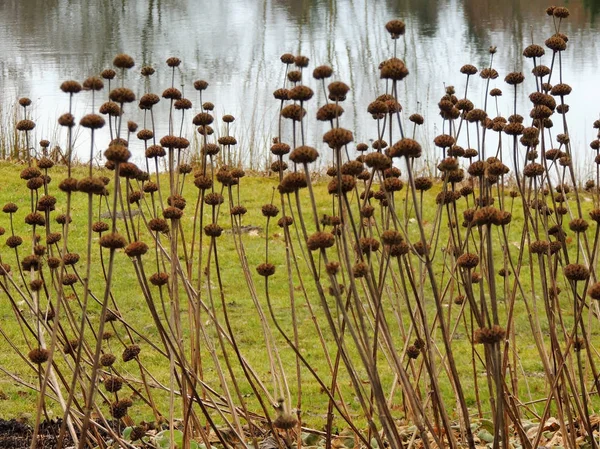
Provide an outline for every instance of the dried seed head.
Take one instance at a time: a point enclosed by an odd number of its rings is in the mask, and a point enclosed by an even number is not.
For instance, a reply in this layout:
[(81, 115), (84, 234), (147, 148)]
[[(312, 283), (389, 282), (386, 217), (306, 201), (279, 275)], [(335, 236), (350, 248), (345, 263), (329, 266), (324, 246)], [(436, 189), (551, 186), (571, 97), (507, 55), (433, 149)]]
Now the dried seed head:
[(216, 206), (223, 203), (224, 201), (224, 196), (219, 193), (214, 192), (206, 195), (204, 199), (205, 203), (211, 206)]
[(125, 237), (117, 233), (108, 233), (110, 234), (103, 235), (100, 239), (100, 243), (101, 247), (111, 249), (117, 249), (124, 248), (127, 243)]
[(207, 224), (204, 228), (205, 235), (209, 237), (213, 237), (215, 238), (221, 236), (223, 229), (222, 227), (215, 223)]
[(352, 132), (346, 129), (342, 128), (335, 128), (326, 132), (323, 136), (323, 141), (328, 144), (330, 148), (334, 149), (341, 148), (349, 143), (353, 141), (353, 136)]
[(144, 255), (148, 250), (148, 245), (143, 242), (139, 241), (135, 241), (127, 245), (124, 250), (126, 255), (132, 258), (138, 257)]
[(109, 161), (116, 163), (123, 163), (128, 161), (131, 156), (130, 152), (126, 146), (118, 144), (112, 144), (114, 145), (109, 145), (108, 149), (104, 153), (105, 158)]
[(505, 82), (510, 85), (516, 85), (521, 84), (524, 80), (524, 76), (522, 72), (512, 72), (505, 76)]
[(398, 58), (392, 58), (387, 60), (380, 64), (380, 79), (390, 79), (395, 81), (399, 81), (405, 78), (410, 73), (406, 67), (404, 62)]
[(499, 343), (505, 339), (506, 333), (505, 329), (495, 324), (492, 328), (480, 328), (476, 330), (473, 337), (473, 341), (478, 344), (486, 344), (490, 345), (494, 344)]
[(268, 217), (275, 217), (279, 214), (279, 209), (273, 204), (266, 204), (262, 206), (261, 211), (263, 216)]
[(376, 170), (384, 171), (392, 166), (392, 162), (390, 158), (384, 154), (377, 152), (367, 154), (364, 158), (364, 161), (367, 166)]
[(402, 35), (405, 33), (405, 23), (401, 20), (395, 19), (386, 23), (385, 27), (388, 32), (389, 32), (392, 38), (393, 39), (397, 39)]
[(576, 218), (572, 220), (571, 220), (569, 224), (569, 228), (573, 231), (577, 233), (585, 232), (589, 226), (589, 225), (586, 220), (585, 220), (581, 218)]
[(158, 272), (151, 275), (149, 279), (150, 283), (156, 286), (162, 286), (168, 283), (169, 275), (166, 273), (162, 272)]
[(572, 263), (567, 265), (564, 269), (564, 274), (567, 279), (573, 281), (584, 281), (588, 279), (590, 274), (589, 270), (585, 265)]
[(278, 221), (278, 226), (282, 228), (291, 226), (293, 223), (293, 218), (290, 216), (282, 216)]
[(313, 71), (313, 78), (318, 79), (316, 80), (326, 79), (332, 76), (333, 72), (333, 69), (329, 66), (324, 65), (316, 67)]
[(540, 46), (535, 44), (532, 44), (525, 48), (523, 52), (523, 56), (527, 58), (538, 58), (544, 55), (545, 53), (544, 49)]
[(478, 71), (476, 67), (470, 64), (466, 64), (461, 67), (460, 72), (469, 76), (471, 75), (475, 75), (477, 72)]
[(112, 90), (109, 95), (109, 99), (114, 102), (121, 104), (134, 102), (136, 97), (134, 93), (131, 89), (123, 87), (119, 87)]
[(29, 255), (23, 258), (21, 262), (21, 265), (24, 271), (31, 271), (29, 270), (38, 271), (42, 266), (42, 259), (38, 256), (34, 254), (33, 255)]
[(60, 88), (64, 93), (75, 94), (80, 92), (82, 88), (81, 84), (78, 82), (74, 80), (67, 80), (69, 81), (65, 81), (61, 84)]
[(75, 119), (73, 115), (69, 113), (64, 113), (66, 114), (62, 114), (58, 119), (58, 122), (60, 126), (69, 127), (74, 127), (75, 125)]
[(348, 85), (343, 82), (339, 81), (335, 81), (328, 85), (329, 97), (332, 101), (344, 101), (348, 92), (350, 89)]
[(287, 76), (289, 81), (293, 83), (296, 83), (301, 81), (302, 77), (302, 72), (297, 70), (292, 70), (294, 71), (289, 71)]
[(480, 73), (480, 77), (484, 79), (496, 79), (499, 75), (497, 71), (495, 69), (491, 68), (483, 68)]
[(207, 81), (203, 80), (197, 80), (193, 83), (195, 90), (200, 91), (206, 90), (208, 86), (209, 85)]
[(258, 265), (256, 269), (258, 274), (261, 276), (266, 277), (272, 276), (275, 272), (275, 265), (274, 265), (270, 263), (263, 263), (259, 265)]
[(329, 232), (319, 231), (313, 234), (308, 238), (307, 242), (307, 246), (310, 251), (313, 251), (321, 249), (325, 249), (329, 248), (333, 246), (335, 242), (335, 238), (333, 234)]
[(569, 10), (565, 7), (554, 7), (552, 12), (553, 12), (554, 17), (556, 17), (560, 19), (564, 19), (568, 17), (570, 13), (569, 14)]
[(412, 114), (409, 116), (409, 120), (415, 124), (417, 125), (421, 125), (424, 123), (424, 119), (422, 115), (418, 114)]
[(379, 248), (380, 244), (379, 241), (374, 238), (370, 237), (360, 237), (356, 250), (360, 249), (361, 253), (368, 255), (372, 252), (376, 252)]
[(403, 138), (395, 143), (389, 150), (389, 156), (393, 158), (394, 157), (398, 157), (417, 158), (421, 156), (422, 151), (421, 146), (418, 142), (413, 139), (407, 138)]
[(44, 363), (48, 360), (49, 356), (49, 352), (47, 349), (43, 348), (33, 348), (28, 354), (29, 360), (33, 363), (39, 365), (43, 364)]
[(319, 154), (315, 148), (308, 146), (304, 145), (296, 148), (291, 152), (289, 157), (292, 162), (299, 164), (306, 164), (314, 162), (318, 158)]
[(465, 253), (458, 257), (457, 261), (457, 265), (462, 268), (467, 269), (472, 269), (478, 266), (479, 262), (479, 257), (475, 254), (469, 253)]
[(363, 262), (359, 262), (352, 267), (352, 273), (354, 278), (362, 278), (368, 275), (369, 269), (369, 268), (367, 264)]
[(122, 355), (122, 361), (127, 362), (134, 359), (140, 354), (141, 350), (141, 348), (136, 344), (132, 344), (125, 348)]

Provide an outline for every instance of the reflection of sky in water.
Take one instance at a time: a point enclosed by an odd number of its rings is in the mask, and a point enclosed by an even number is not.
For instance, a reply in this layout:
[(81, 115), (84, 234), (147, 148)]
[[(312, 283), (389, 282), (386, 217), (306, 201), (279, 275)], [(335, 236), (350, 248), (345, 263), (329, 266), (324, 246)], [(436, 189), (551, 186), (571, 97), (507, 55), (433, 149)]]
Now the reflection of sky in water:
[[(487, 47), (492, 44), (498, 47), (494, 65), (501, 75), (490, 87), (500, 87), (504, 93), (499, 106), (500, 115), (510, 115), (510, 88), (502, 81), (507, 72), (520, 69), (527, 75), (526, 90), (532, 90), (531, 62), (521, 56), (522, 49), (533, 40), (538, 44), (553, 33), (550, 19), (544, 14), (545, 0), (497, 2), (490, 0), (407, 0), (376, 2), (365, 0), (340, 0), (336, 2), (267, 0), (214, 2), (206, 0), (151, 0), (147, 2), (111, 2), (51, 0), (6, 0), (0, 4), (0, 88), (3, 109), (21, 95), (33, 98), (38, 137), (52, 137), (56, 131), (55, 118), (67, 109), (67, 97), (57, 89), (61, 81), (72, 77), (80, 80), (109, 66), (114, 54), (123, 50), (136, 58), (136, 67), (125, 82), (141, 93), (144, 85), (137, 69), (147, 62), (159, 69), (152, 79), (151, 90), (160, 93), (169, 83), (170, 74), (164, 62), (168, 56), (180, 56), (184, 75), (176, 75), (176, 86), (184, 82), (187, 95), (197, 104), (197, 93), (191, 91), (191, 81), (201, 77), (211, 84), (203, 99), (216, 103), (216, 116), (230, 112), (238, 118), (233, 131), (245, 152), (252, 142), (263, 151), (275, 131), (278, 105), (270, 93), (282, 83), (283, 67), (278, 58), (283, 52), (303, 53), (311, 59), (310, 71), (319, 64), (332, 64), (337, 77), (354, 88), (344, 105), (343, 126), (355, 130), (357, 142), (375, 138), (375, 123), (366, 112), (366, 105), (386, 88), (378, 78), (377, 64), (391, 54), (392, 43), (382, 26), (391, 18), (400, 17), (408, 23), (405, 39), (398, 41), (398, 54), (405, 59), (411, 74), (401, 86), (401, 101), (406, 113), (422, 112), (427, 122), (419, 137), (426, 147), (442, 128), (436, 105), (445, 84), (455, 85), (460, 94), (466, 78), (458, 72), (461, 65), (471, 63), (480, 68), (488, 61)], [(588, 143), (595, 136), (590, 124), (599, 117), (600, 105), (597, 71), (600, 62), (599, 17), (600, 3), (596, 0), (570, 1), (571, 16), (562, 29), (571, 38), (564, 56), (564, 79), (575, 88), (567, 101), (571, 106), (569, 117), (573, 149), (589, 152)], [(323, 103), (323, 95), (312, 76), (304, 79), (318, 93), (309, 104), (309, 143), (326, 152), (319, 139), (326, 126), (313, 120), (318, 106)], [(470, 88), (470, 98), (478, 107), (483, 105), (484, 81), (477, 77)], [(83, 93), (77, 97), (78, 117), (90, 109), (92, 96)], [(530, 108), (525, 90), (519, 94), (520, 114), (527, 116)], [(130, 107), (130, 118), (142, 123), (137, 107)], [(85, 147), (85, 133), (81, 134), (78, 146)], [(494, 103), (489, 101), (490, 116), (495, 116)], [(551, 58), (547, 55), (542, 63), (549, 64)], [(158, 120), (166, 118), (163, 108)]]

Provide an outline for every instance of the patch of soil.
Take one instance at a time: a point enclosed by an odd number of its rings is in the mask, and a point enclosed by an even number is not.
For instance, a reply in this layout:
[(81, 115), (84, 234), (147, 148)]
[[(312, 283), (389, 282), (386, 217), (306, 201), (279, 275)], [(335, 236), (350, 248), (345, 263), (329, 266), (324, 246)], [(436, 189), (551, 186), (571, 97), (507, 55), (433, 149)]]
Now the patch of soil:
[[(28, 449), (31, 443), (31, 439), (33, 432), (33, 428), (14, 419), (8, 420), (0, 419), (0, 448), (23, 449)], [(60, 420), (54, 421), (46, 421), (41, 423), (36, 448), (41, 449), (50, 449), (56, 447), (57, 439), (61, 424)], [(68, 447), (72, 445), (72, 441), (67, 432), (65, 437), (63, 447)]]

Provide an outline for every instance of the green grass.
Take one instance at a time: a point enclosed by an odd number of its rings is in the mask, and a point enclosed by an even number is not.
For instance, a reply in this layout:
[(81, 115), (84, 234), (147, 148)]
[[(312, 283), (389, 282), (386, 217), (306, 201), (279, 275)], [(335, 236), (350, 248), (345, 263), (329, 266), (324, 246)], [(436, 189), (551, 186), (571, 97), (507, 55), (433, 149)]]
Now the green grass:
[[(265, 261), (265, 233), (269, 239), (269, 259), (278, 269), (270, 281), (270, 291), (276, 317), (291, 337), (292, 333), (291, 311), (285, 263), (285, 244), (282, 231), (272, 219), (267, 233), (260, 207), (271, 200), (277, 181), (274, 177), (248, 176), (241, 179), (240, 201), (248, 210), (241, 223), (262, 227), (261, 233), (242, 235), (243, 242), (263, 310), (268, 315), (263, 282), (253, 268)], [(231, 235), (227, 231), (217, 240), (225, 299), (234, 334), (244, 356), (255, 369), (276, 400), (279, 394), (271, 388), (267, 353), (253, 302), (246, 286)], [(155, 325), (148, 311), (129, 258), (119, 250), (116, 256), (115, 274), (112, 292), (125, 321), (141, 334), (162, 348)], [(537, 351), (533, 343), (524, 305), (517, 294), (515, 329), (519, 363), (520, 397), (525, 402), (543, 398), (548, 388)], [(0, 162), (0, 206), (12, 200), (20, 207), (14, 218), (15, 233), (24, 237), (23, 249), (32, 247), (26, 237), (32, 230), (22, 222), (30, 206), (28, 192), (18, 174), (24, 166)], [(293, 280), (299, 327), (300, 352), (324, 378), (329, 379), (327, 366), (296, 275)], [(35, 414), (37, 393), (0, 373), (0, 416), (7, 418)], [(307, 370), (302, 369), (302, 411), (306, 425), (318, 428), (324, 427), (328, 398)], [(453, 346), (468, 404), (473, 415), (477, 412), (471, 361), (472, 353), (467, 331), (461, 323), (454, 337)], [(85, 255), (87, 196), (76, 192), (73, 197), (72, 210), (73, 221), (69, 232), (69, 251)], [(160, 384), (169, 387), (169, 368), (167, 360), (136, 335), (142, 350), (140, 361)], [(27, 383), (37, 385), (37, 377), (2, 339), (0, 343), (0, 365)], [(27, 354), (28, 349), (5, 293), (0, 302), (0, 325), (3, 332)], [(286, 345), (268, 317), (287, 374), (294, 406), (296, 393), (295, 354)], [(342, 372), (340, 382), (343, 397), (358, 427), (364, 427), (366, 423), (348, 376)], [(190, 176), (185, 182), (184, 195), (188, 201), (182, 222), (189, 247), (197, 191)], [(90, 289), (99, 298), (103, 294), (104, 280), (97, 242), (98, 236), (94, 235)], [(446, 286), (448, 270), (443, 267), (445, 258), (442, 251), (448, 244), (447, 223), (443, 222), (434, 260), (442, 289)], [(296, 244), (297, 255), (303, 273), (308, 296), (320, 325), (326, 325), (313, 282), (309, 280), (306, 263)], [(409, 326), (406, 304), (400, 300), (398, 311), (404, 330), (395, 326), (391, 300), (384, 311), (392, 325), (397, 348), (404, 346), (403, 333)], [(519, 199), (515, 200), (509, 240), (516, 245), (508, 249), (516, 254), (524, 221)], [(7, 214), (1, 214), (0, 223), (8, 232), (2, 238), (2, 262), (11, 264), (16, 285), (23, 289), (22, 280), (17, 275), (14, 252), (4, 245), (10, 226)], [(436, 211), (435, 197), (442, 185), (438, 184), (423, 197), (427, 234), (431, 235)], [(315, 183), (318, 215), (331, 213), (331, 198), (326, 192), (327, 179), (322, 178)], [(104, 349), (120, 356), (124, 346), (116, 339), (128, 340), (123, 323), (111, 324), (110, 331), (116, 336), (106, 342)], [(259, 411), (258, 403), (238, 366), (235, 362), (234, 373), (251, 409)], [(208, 384), (219, 387), (215, 367), (205, 349), (202, 355), (205, 379)], [(480, 396), (488, 417), (486, 373), (481, 361), (476, 361)], [(137, 398), (129, 414), (137, 421), (154, 419), (150, 409)], [(124, 378), (139, 379), (139, 370), (135, 362), (124, 363), (119, 358), (115, 366)], [(448, 410), (454, 410), (454, 396), (445, 376), (442, 372), (442, 390)], [(164, 389), (157, 389), (153, 394), (160, 410), (167, 414), (168, 394)], [(392, 400), (392, 408), (400, 419), (405, 416), (399, 386)], [(387, 392), (395, 379), (381, 357), (381, 376)], [(52, 168), (51, 192), (57, 192), (57, 181), (65, 176), (65, 168)], [(84, 295), (79, 285), (66, 296), (74, 309)], [(458, 310), (450, 293), (443, 299), (454, 324)], [(216, 287), (213, 267), (212, 277), (215, 308), (222, 324), (223, 312)], [(230, 228), (229, 207), (221, 207), (218, 221), (226, 230)], [(87, 315), (93, 325), (98, 323), (100, 305), (93, 301)], [(523, 265), (522, 280), (527, 292), (531, 290), (528, 261)], [(157, 271), (150, 251), (144, 258), (147, 275)], [(396, 195), (396, 207), (403, 218), (405, 190)], [(65, 194), (58, 193), (55, 215), (64, 212)], [(307, 217), (310, 210), (308, 196), (302, 191), (302, 207)], [(327, 348), (334, 357), (336, 344), (326, 332)], [(426, 308), (431, 323), (435, 312), (432, 301), (426, 301)], [(502, 260), (503, 251), (498, 243), (493, 257), (497, 263)], [(216, 330), (207, 320), (207, 330), (216, 345)], [(597, 327), (591, 326), (592, 338), (597, 344), (599, 337)], [(74, 177), (85, 176), (85, 168), (75, 167)], [(358, 371), (362, 382), (368, 382), (366, 373), (359, 365)], [(201, 293), (202, 300), (209, 301), (206, 282)], [(187, 304), (182, 303), (183, 323), (187, 323)], [(564, 309), (568, 329), (573, 313)], [(409, 235), (416, 239), (416, 226), (409, 225)], [(55, 415), (61, 412), (55, 403), (48, 405)], [(464, 199), (459, 201), (459, 212), (467, 207)], [(55, 233), (59, 226), (54, 221), (49, 225)], [(63, 367), (72, 362), (63, 359), (58, 362)], [(84, 265), (80, 261), (79, 272), (83, 277)], [(423, 387), (421, 394), (425, 399), (429, 392)], [(397, 294), (390, 290), (389, 299), (396, 298)], [(343, 426), (343, 421), (338, 417), (335, 424)], [(183, 336), (186, 343), (189, 335), (186, 329)], [(234, 354), (229, 347), (228, 354), (233, 361)], [(540, 317), (543, 329), (546, 324), (545, 318)], [(204, 264), (208, 246), (204, 246)], [(483, 354), (483, 347), (477, 347), (478, 353)], [(503, 282), (501, 277), (495, 276), (498, 283)], [(163, 175), (162, 186), (168, 185)], [(439, 368), (443, 352), (440, 348)], [(394, 283), (389, 281), (388, 286), (392, 290)], [(113, 177), (107, 170), (103, 175)], [(506, 194), (505, 201), (513, 201)], [(356, 355), (350, 342), (350, 351)], [(430, 295), (426, 286), (425, 297)]]

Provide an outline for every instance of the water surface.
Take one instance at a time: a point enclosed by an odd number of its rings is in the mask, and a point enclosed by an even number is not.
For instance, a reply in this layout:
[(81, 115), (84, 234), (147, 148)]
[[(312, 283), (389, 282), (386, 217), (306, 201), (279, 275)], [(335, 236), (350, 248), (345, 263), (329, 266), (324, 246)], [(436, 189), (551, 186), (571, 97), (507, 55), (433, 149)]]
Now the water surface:
[[(498, 46), (494, 65), (501, 76), (491, 84), (505, 91), (497, 112), (505, 116), (511, 114), (510, 89), (502, 80), (508, 71), (522, 71), (528, 76), (518, 102), (523, 116), (528, 114), (529, 106), (526, 95), (534, 86), (530, 62), (520, 55), (524, 47), (533, 42), (540, 44), (553, 33), (552, 20), (545, 15), (546, 1), (439, 0), (390, 0), (374, 2), (367, 0), (231, 0), (220, 2), (205, 0), (149, 0), (145, 2), (122, 0), (5, 0), (0, 3), (0, 102), (5, 118), (10, 107), (22, 95), (34, 100), (33, 117), (37, 121), (36, 137), (60, 140), (55, 118), (68, 109), (67, 97), (57, 89), (63, 79), (83, 79), (110, 66), (115, 53), (126, 52), (136, 58), (136, 67), (129, 73), (125, 84), (142, 94), (144, 87), (138, 68), (152, 64), (157, 70), (149, 88), (159, 94), (170, 82), (170, 73), (164, 62), (169, 56), (177, 56), (184, 61), (174, 83), (199, 106), (191, 85), (194, 79), (205, 79), (211, 84), (203, 99), (216, 103), (215, 115), (230, 113), (237, 117), (233, 130), (247, 163), (261, 164), (270, 139), (275, 135), (278, 106), (271, 92), (282, 84), (284, 66), (278, 61), (282, 52), (302, 53), (310, 58), (309, 74), (316, 65), (332, 64), (336, 77), (352, 86), (341, 125), (354, 130), (357, 142), (376, 138), (376, 126), (366, 111), (367, 104), (386, 89), (378, 74), (377, 65), (391, 55), (392, 43), (383, 26), (391, 18), (402, 18), (407, 24), (407, 33), (397, 49), (411, 72), (402, 84), (401, 98), (405, 113), (421, 112), (427, 119), (419, 137), (426, 148), (442, 127), (436, 105), (446, 85), (455, 85), (461, 92), (466, 78), (458, 70), (466, 62), (481, 68), (489, 62), (488, 46)], [(568, 101), (571, 139), (578, 154), (590, 158), (589, 142), (595, 137), (592, 122), (600, 116), (600, 93), (598, 71), (600, 64), (600, 0), (574, 0), (567, 3), (571, 13), (561, 30), (569, 36), (568, 50), (563, 54), (563, 80), (574, 87)], [(314, 79), (304, 79), (318, 93), (308, 106), (311, 125), (307, 142), (326, 152), (320, 137), (325, 128), (314, 120), (314, 112), (325, 101)], [(472, 85), (470, 98), (480, 108), (484, 102), (484, 82), (478, 77)], [(77, 116), (91, 111), (91, 96), (87, 93), (77, 96)], [(83, 132), (76, 145), (83, 159), (89, 151)], [(135, 106), (128, 111), (130, 118), (141, 122), (140, 113)], [(488, 104), (489, 115), (496, 116), (494, 103)], [(134, 155), (141, 156), (141, 146), (133, 146)], [(541, 62), (550, 65), (548, 54)], [(96, 150), (103, 150), (102, 138)]]

